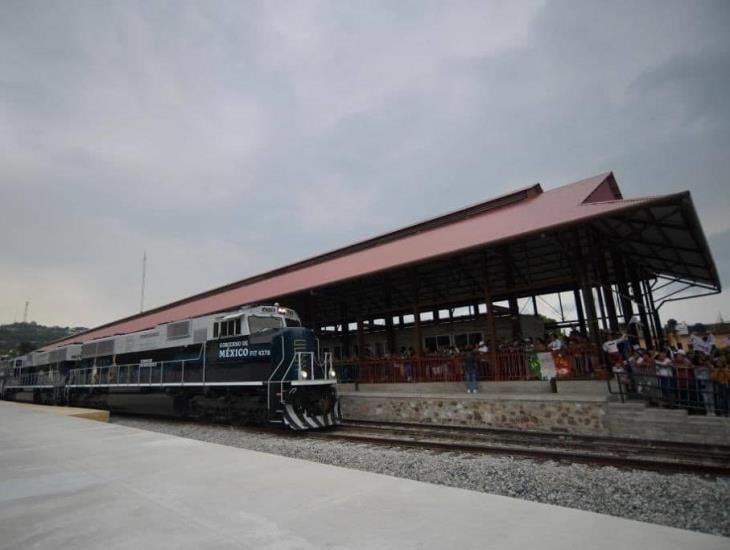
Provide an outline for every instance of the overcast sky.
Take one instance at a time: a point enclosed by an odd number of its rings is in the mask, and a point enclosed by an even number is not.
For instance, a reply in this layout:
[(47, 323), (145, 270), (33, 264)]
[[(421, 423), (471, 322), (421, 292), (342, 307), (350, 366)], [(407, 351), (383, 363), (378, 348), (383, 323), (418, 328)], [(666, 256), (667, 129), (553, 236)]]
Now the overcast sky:
[[(730, 225), (728, 187), (730, 161), (730, 1), (474, 2), (274, 2), (0, 1), (0, 324), (22, 318), (25, 299), (30, 301), (30, 318), (42, 324), (94, 326), (138, 311), (143, 250), (148, 256), (146, 307), (152, 307), (535, 182), (549, 188), (613, 169), (626, 197), (691, 190), (724, 284), (730, 284)], [(662, 314), (693, 322), (730, 318), (730, 293), (671, 305)]]

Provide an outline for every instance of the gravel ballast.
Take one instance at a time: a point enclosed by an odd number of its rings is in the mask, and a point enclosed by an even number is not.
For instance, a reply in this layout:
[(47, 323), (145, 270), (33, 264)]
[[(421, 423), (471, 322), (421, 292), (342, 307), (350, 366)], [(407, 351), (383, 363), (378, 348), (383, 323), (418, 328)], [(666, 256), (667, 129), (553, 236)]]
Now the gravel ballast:
[(730, 477), (719, 478), (688, 474), (669, 474), (576, 464), (567, 464), (514, 457), (439, 452), (409, 448), (396, 448), (339, 441), (330, 441), (289, 434), (263, 433), (243, 428), (193, 422), (120, 416), (113, 416), (111, 422), (135, 428), (225, 445), (415, 480), (557, 505), (723, 536), (730, 536)]

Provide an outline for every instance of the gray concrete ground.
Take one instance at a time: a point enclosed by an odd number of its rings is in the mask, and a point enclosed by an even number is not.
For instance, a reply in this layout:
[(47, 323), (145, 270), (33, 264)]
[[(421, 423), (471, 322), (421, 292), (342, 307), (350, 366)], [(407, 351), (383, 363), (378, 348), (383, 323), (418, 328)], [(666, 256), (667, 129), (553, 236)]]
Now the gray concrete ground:
[(314, 463), (80, 419), (53, 415), (0, 401), (0, 548), (253, 548), (496, 548), (503, 549), (588, 547), (598, 549), (620, 548), (663, 549), (728, 549), (728, 539), (586, 512)]

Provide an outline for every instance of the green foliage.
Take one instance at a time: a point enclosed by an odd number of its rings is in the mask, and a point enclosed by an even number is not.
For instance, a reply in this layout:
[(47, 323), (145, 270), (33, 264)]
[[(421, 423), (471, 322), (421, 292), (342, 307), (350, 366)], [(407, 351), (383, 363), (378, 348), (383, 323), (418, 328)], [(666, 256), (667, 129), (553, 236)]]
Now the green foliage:
[(48, 327), (31, 322), (32, 323), (16, 323), (5, 325), (0, 325), (0, 355), (22, 355), (45, 344), (65, 337), (85, 329), (81, 327), (57, 327), (59, 326)]
[(19, 343), (16, 347), (16, 351), (18, 355), (24, 355), (34, 350), (37, 346), (33, 343), (24, 341)]

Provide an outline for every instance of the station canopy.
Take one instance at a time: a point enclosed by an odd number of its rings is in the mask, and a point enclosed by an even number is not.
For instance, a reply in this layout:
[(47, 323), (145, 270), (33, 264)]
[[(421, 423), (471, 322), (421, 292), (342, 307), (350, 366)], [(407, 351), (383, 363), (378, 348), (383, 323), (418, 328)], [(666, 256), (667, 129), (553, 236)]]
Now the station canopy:
[(245, 304), (277, 302), (297, 310), (308, 325), (322, 326), (444, 307), (456, 307), (485, 301), (485, 295), (491, 302), (576, 289), (581, 284), (595, 285), (616, 283), (627, 265), (644, 281), (652, 280), (659, 302), (700, 293), (716, 293), (722, 289), (718, 274), (689, 192), (629, 199), (624, 199), (612, 173), (605, 173), (546, 191), (536, 184), (357, 243), (79, 333), (46, 346), (48, 350), (65, 344), (147, 329), (163, 323), (229, 310)]

